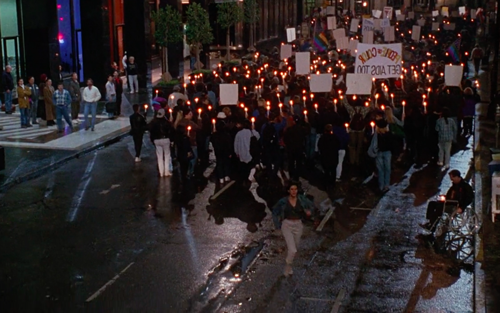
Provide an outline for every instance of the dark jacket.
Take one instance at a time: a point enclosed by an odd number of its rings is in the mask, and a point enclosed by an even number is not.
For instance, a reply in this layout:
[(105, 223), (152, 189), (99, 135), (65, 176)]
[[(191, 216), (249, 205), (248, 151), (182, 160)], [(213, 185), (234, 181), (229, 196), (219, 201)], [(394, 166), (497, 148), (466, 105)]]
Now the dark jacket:
[(349, 141), (349, 135), (346, 130), (345, 127), (337, 126), (333, 126), (333, 131), (339, 140), (339, 144), (340, 144), (339, 148), (340, 150), (344, 150), (347, 148)]
[(151, 141), (154, 143), (154, 140), (161, 139), (168, 139), (173, 140), (174, 134), (174, 130), (172, 124), (165, 118), (155, 118), (150, 122), (149, 126), (150, 136)]
[(463, 209), (467, 207), (467, 206), (471, 204), (474, 198), (474, 193), (471, 186), (466, 182), (462, 179), (458, 184), (453, 183), (446, 195), (446, 200), (455, 200), (459, 202), (459, 207)]
[(299, 152), (304, 150), (304, 143), (305, 137), (307, 133), (304, 127), (298, 124), (296, 124), (284, 130), (283, 138), (285, 145), (287, 151)]
[(138, 68), (137, 63), (134, 62), (133, 64), (131, 63), (127, 63), (127, 75), (138, 75)]
[[(276, 229), (281, 229), (282, 222), (285, 217), (285, 209), (287, 205), (288, 201), (288, 196), (282, 198), (274, 205), (272, 209), (273, 219), (274, 224)], [(317, 210), (313, 202), (304, 195), (298, 195), (297, 200), (300, 204), (301, 207), (304, 211), (303, 217), (305, 217), (307, 211), (311, 213), (311, 218), (314, 219), (317, 217)]]
[(130, 116), (130, 124), (131, 126), (130, 135), (134, 136), (135, 135), (143, 135), (145, 131), (147, 128), (147, 123), (145, 117), (139, 113), (135, 113)]
[(14, 88), (14, 86), (13, 79), (11, 73), (4, 71), (2, 74), (2, 90), (5, 91), (10, 90), (11, 92)]
[(77, 102), (81, 100), (81, 94), (80, 85), (78, 81), (74, 81), (72, 78), (67, 84), (67, 86), (66, 87), (69, 92), (73, 102)]
[(215, 131), (211, 136), (210, 140), (213, 146), (215, 155), (217, 159), (226, 159), (230, 157), (233, 153), (233, 140), (230, 134), (224, 131)]
[(328, 164), (334, 166), (336, 166), (338, 162), (338, 153), (340, 145), (339, 141), (336, 135), (332, 133), (324, 133), (320, 138), (318, 142), (318, 148), (320, 155), (320, 159), (323, 165)]

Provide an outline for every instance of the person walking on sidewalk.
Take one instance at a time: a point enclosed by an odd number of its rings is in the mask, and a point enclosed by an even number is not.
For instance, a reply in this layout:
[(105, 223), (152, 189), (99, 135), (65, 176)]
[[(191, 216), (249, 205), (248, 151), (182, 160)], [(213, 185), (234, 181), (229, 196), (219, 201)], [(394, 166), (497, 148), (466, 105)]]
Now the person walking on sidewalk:
[(143, 138), (144, 133), (147, 127), (147, 123), (145, 118), (140, 112), (140, 104), (134, 104), (133, 109), (134, 113), (130, 117), (130, 123), (131, 127), (130, 134), (133, 138), (134, 145), (135, 149), (135, 162), (140, 162), (141, 160), (140, 156), (142, 148)]
[(33, 127), (30, 123), (29, 118), (30, 102), (31, 90), (28, 86), (24, 85), (24, 80), (22, 79), (18, 79), (17, 87), (18, 103), (21, 116), (21, 126), (22, 128)]
[(28, 85), (26, 85), (30, 88), (31, 92), (30, 99), (31, 100), (29, 113), (28, 120), (31, 119), (31, 125), (34, 125), (38, 124), (37, 120), (38, 114), (38, 107), (39, 97), (40, 95), (39, 88), (35, 83), (35, 79), (34, 77), (30, 77), (28, 81)]
[(53, 98), (53, 102), (55, 106), (56, 110), (56, 115), (58, 131), (60, 133), (64, 132), (64, 128), (62, 119), (63, 117), (71, 130), (72, 123), (69, 114), (68, 109), (71, 105), (72, 99), (69, 92), (65, 90), (62, 80), (58, 84), (57, 89), (54, 93)]
[(156, 148), (157, 157), (159, 173), (160, 177), (168, 177), (172, 175), (170, 168), (171, 159), (170, 148), (171, 142), (173, 138), (174, 134), (174, 130), (171, 123), (165, 118), (165, 109), (160, 109), (156, 114), (155, 118), (151, 122), (149, 126), (150, 132), (150, 138)]
[(284, 275), (288, 276), (293, 274), (292, 264), (299, 246), (303, 230), (302, 220), (316, 217), (316, 209), (313, 202), (308, 199), (305, 195), (299, 195), (299, 183), (297, 182), (291, 181), (287, 187), (288, 195), (279, 200), (272, 209), (273, 221), (276, 229), (281, 231), (287, 246), (286, 266), (285, 264)]
[(71, 104), (71, 117), (73, 124), (78, 125), (79, 123), (80, 104), (81, 99), (80, 84), (78, 80), (78, 75), (77, 73), (73, 73), (70, 81), (67, 88), (69, 92), (72, 99)]
[[(92, 132), (95, 130), (95, 125), (97, 109), (97, 103), (101, 98), (101, 94), (98, 88), (93, 85), (93, 80), (88, 78), (87, 83), (87, 87), (83, 89), (82, 96), (84, 108), (84, 119), (86, 126), (87, 131), (90, 127)], [(89, 128), (88, 115), (91, 111), (92, 119)]]
[(438, 133), (439, 161), (438, 159), (437, 165), (442, 166), (444, 165), (447, 170), (450, 166), (450, 156), (452, 144), (456, 139), (457, 128), (454, 120), (449, 117), (449, 112), (448, 108), (443, 108), (442, 114), (436, 123), (436, 128), (435, 128)]
[(130, 90), (131, 94), (140, 92), (139, 91), (138, 78), (138, 68), (136, 63), (135, 62), (135, 58), (132, 56), (130, 56), (127, 63), (127, 78), (129, 82)]
[(14, 87), (14, 83), (11, 72), (13, 68), (9, 65), (5, 66), (5, 70), (2, 74), (2, 85), (4, 93), (4, 97), (5, 113), (8, 114), (12, 114), (12, 94)]

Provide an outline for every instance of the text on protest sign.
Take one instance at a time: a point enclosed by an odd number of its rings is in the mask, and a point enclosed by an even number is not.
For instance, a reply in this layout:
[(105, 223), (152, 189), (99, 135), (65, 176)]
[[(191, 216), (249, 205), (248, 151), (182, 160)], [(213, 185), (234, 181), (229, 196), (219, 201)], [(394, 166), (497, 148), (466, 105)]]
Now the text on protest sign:
[(369, 74), (376, 78), (398, 78), (402, 73), (402, 44), (383, 44), (377, 45), (363, 44), (359, 43), (357, 47), (358, 52), (356, 56), (355, 73), (360, 74)]

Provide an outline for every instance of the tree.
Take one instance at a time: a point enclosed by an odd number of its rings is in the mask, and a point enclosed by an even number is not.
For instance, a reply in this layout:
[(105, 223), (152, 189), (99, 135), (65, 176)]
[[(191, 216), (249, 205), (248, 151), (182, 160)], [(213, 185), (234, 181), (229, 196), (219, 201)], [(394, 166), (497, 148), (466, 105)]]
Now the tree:
[(230, 28), (239, 22), (242, 22), (244, 14), (242, 9), (237, 2), (226, 2), (222, 3), (217, 3), (217, 12), (218, 14), (217, 18), (217, 22), (221, 28), (227, 30), (226, 35), (226, 56), (227, 60), (230, 60)]
[(163, 62), (165, 65), (165, 69), (168, 73), (168, 44), (173, 44), (183, 42), (182, 17), (179, 11), (173, 6), (168, 5), (164, 8), (161, 8), (157, 11), (152, 13), (152, 18), (155, 23), (155, 31), (154, 36), (157, 44), (163, 47)]
[(189, 5), (186, 14), (187, 18), (186, 27), (186, 37), (188, 44), (194, 45), (196, 54), (196, 66), (198, 70), (201, 69), (199, 59), (200, 45), (205, 44), (210, 44), (213, 40), (212, 29), (210, 25), (208, 12), (198, 3), (193, 3)]
[(258, 3), (257, 0), (245, 0), (244, 3), (244, 21), (249, 25), (250, 31), (250, 39), (249, 46), (251, 50), (255, 50), (255, 28), (257, 23), (260, 19), (260, 8)]

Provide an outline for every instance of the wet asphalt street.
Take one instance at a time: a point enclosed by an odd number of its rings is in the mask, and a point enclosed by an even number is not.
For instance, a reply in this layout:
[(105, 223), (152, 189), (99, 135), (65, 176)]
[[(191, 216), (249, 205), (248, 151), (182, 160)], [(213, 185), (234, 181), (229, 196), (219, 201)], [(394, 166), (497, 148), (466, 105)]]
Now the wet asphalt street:
[[(133, 143), (128, 137), (119, 143), (73, 160), (54, 172), (16, 186), (0, 196), (0, 250), (0, 307), (6, 312), (330, 312), (335, 299), (343, 290), (346, 295), (340, 310), (346, 312), (430, 312), (431, 307), (453, 312), (472, 312), (472, 273), (455, 259), (439, 254), (414, 238), (420, 232), (417, 224), (424, 218), (426, 201), (450, 186), (448, 177), (435, 166), (427, 165), (420, 169), (402, 166), (394, 171), (393, 182), (399, 182), (382, 199), (373, 191), (374, 181), (365, 185), (347, 175), (335, 192), (323, 190), (318, 169), (311, 168), (303, 175), (302, 184), (318, 205), (329, 197), (336, 199), (334, 216), (319, 234), (306, 227), (293, 278), (282, 278), (285, 247), (283, 239), (273, 229), (268, 206), (272, 206), (284, 193), (282, 179), (269, 181), (260, 174), (250, 187), (235, 183), (222, 192), (211, 176), (213, 165), (189, 185), (181, 188), (176, 178), (157, 177), (155, 154), (149, 141), (143, 155), (143, 163), (133, 164)], [(455, 154), (452, 165), (466, 173), (472, 153), (468, 148)]]

